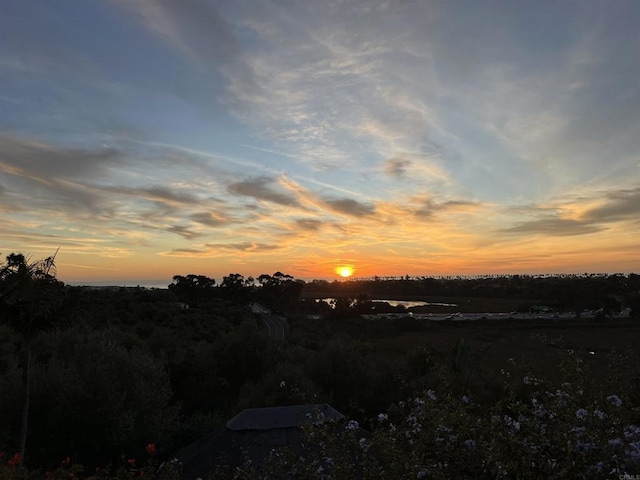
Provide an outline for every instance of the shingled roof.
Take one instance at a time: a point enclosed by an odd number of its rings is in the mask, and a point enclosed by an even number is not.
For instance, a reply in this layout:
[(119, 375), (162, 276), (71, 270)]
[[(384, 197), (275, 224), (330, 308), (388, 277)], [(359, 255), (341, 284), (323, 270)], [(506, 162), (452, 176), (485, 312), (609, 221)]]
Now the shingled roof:
[(310, 405), (298, 405), (245, 409), (227, 422), (226, 427), (231, 430), (237, 431), (246, 430), (267, 430), (281, 428), (299, 427), (308, 424), (316, 424), (331, 420), (336, 420), (344, 418), (345, 416), (327, 404), (312, 404)]
[(185, 447), (176, 454), (176, 458), (182, 466), (183, 473), (185, 480), (195, 480), (199, 477), (204, 479), (208, 472), (217, 465), (224, 464), (238, 467), (247, 456), (255, 466), (262, 465), (269, 457), (271, 450), (288, 446), (292, 451), (303, 452), (304, 448), (313, 448), (312, 446), (302, 447), (305, 437), (300, 427), (311, 424), (320, 424), (328, 421), (343, 419), (345, 416), (327, 404), (311, 404), (309, 405), (299, 405), (245, 409), (227, 422), (225, 429), (217, 430)]

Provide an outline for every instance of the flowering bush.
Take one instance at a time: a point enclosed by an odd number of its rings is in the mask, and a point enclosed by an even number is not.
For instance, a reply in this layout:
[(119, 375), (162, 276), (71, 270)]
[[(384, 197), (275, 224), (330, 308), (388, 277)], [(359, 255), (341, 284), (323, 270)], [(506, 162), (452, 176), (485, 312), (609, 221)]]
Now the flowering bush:
[(80, 478), (88, 480), (141, 480), (145, 477), (149, 477), (155, 480), (180, 480), (182, 476), (179, 466), (173, 461), (158, 465), (156, 458), (156, 448), (154, 443), (148, 443), (145, 449), (148, 455), (145, 461), (137, 462), (135, 458), (122, 455), (119, 464), (112, 468), (96, 468), (92, 471), (87, 471), (83, 466), (72, 461), (71, 457), (67, 456), (54, 468), (31, 470), (19, 467), (19, 454), (7, 457), (6, 453), (0, 451), (0, 480), (66, 480)]
[(455, 388), (439, 391), (427, 390), (406, 402), (401, 402), (387, 413), (380, 413), (372, 420), (372, 432), (364, 432), (354, 420), (308, 427), (308, 443), (314, 445), (304, 456), (297, 456), (285, 451), (273, 451), (267, 464), (258, 468), (249, 464), (237, 469), (233, 478), (242, 479), (292, 478), (307, 479), (478, 479), (546, 478), (553, 479), (580, 478), (613, 478), (640, 473), (640, 418), (623, 391), (603, 392), (589, 382), (580, 362), (575, 362), (571, 382), (553, 384), (531, 375), (516, 377), (515, 372), (504, 372), (505, 383), (502, 398), (488, 405), (477, 405), (472, 395), (457, 396)]

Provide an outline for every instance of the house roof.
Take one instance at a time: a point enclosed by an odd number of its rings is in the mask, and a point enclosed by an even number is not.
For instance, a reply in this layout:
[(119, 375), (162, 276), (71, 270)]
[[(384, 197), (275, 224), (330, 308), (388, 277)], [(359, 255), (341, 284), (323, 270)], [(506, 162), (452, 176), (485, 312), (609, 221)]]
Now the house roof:
[(227, 428), (234, 431), (249, 430), (262, 430), (297, 427), (307, 424), (316, 423), (323, 423), (324, 421), (341, 419), (345, 416), (327, 404), (312, 404), (310, 405), (298, 405), (245, 409), (227, 422)]

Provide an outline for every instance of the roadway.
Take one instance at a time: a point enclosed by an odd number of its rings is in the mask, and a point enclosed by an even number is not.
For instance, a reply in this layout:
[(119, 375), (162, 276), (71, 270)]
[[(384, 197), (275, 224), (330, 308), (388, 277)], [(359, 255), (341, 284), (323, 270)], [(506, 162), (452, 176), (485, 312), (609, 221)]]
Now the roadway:
[(289, 332), (289, 327), (287, 319), (285, 317), (274, 314), (267, 308), (257, 303), (252, 303), (251, 308), (252, 312), (260, 316), (270, 337), (280, 340), (283, 340)]

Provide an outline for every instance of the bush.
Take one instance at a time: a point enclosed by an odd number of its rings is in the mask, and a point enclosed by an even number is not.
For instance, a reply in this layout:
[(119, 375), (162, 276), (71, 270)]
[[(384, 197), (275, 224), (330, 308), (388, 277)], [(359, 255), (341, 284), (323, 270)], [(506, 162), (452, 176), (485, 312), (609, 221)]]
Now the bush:
[[(622, 391), (596, 393), (596, 389), (584, 390), (590, 379), (584, 377), (575, 382), (553, 385), (531, 375), (522, 377), (516, 384), (506, 370), (503, 398), (487, 407), (477, 405), (472, 398), (429, 390), (400, 404), (388, 413), (381, 413), (374, 420), (375, 426), (371, 434), (361, 431), (352, 421), (341, 425), (337, 435), (334, 424), (312, 427), (307, 441), (317, 446), (304, 458), (289, 456), (284, 452), (274, 452), (269, 466), (258, 471), (245, 464), (236, 478), (267, 479), (272, 472), (294, 472), (298, 479), (408, 479), (412, 478), (459, 479), (533, 479), (598, 478), (636, 474), (640, 472), (640, 429), (638, 415)], [(581, 362), (577, 362), (576, 378), (582, 375)]]

